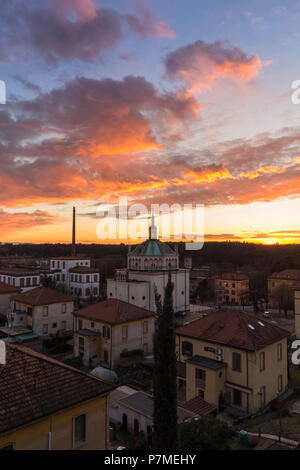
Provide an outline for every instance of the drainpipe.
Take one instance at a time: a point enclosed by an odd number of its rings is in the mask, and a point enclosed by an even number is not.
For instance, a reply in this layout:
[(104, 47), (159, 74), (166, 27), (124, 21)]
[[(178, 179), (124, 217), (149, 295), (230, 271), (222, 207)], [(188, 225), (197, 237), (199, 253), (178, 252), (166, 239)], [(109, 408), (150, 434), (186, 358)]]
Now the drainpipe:
[(52, 433), (53, 432), (49, 431), (48, 436), (48, 450), (52, 450)]
[[(248, 361), (248, 350), (246, 353), (246, 359), (247, 365), (246, 363), (247, 375), (247, 388), (249, 388), (249, 378)], [(247, 414), (249, 414), (249, 395), (247, 392)]]

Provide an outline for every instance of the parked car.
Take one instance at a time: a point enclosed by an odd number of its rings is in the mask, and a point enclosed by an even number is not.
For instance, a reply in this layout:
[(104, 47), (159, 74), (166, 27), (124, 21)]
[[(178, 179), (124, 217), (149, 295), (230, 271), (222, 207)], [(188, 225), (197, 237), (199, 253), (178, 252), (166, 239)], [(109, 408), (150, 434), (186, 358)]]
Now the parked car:
[(271, 317), (270, 313), (267, 311), (265, 311), (263, 315), (264, 317), (265, 318), (270, 319)]

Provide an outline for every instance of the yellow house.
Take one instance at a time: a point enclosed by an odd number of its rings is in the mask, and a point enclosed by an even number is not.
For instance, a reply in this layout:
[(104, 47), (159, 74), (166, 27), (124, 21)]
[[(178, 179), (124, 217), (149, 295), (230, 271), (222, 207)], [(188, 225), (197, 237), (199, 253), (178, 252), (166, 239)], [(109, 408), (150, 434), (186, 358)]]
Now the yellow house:
[(268, 295), (269, 307), (277, 308), (277, 304), (275, 296), (276, 291), (280, 286), (285, 285), (292, 289), (296, 288), (300, 288), (300, 270), (294, 269), (288, 269), (280, 272), (276, 272), (271, 275), (268, 279)]
[(0, 450), (70, 450), (74, 449), (91, 450), (106, 450), (108, 443), (109, 401), (109, 394), (113, 387), (99, 379), (24, 347), (7, 344), (0, 342), (0, 442)]
[(271, 323), (258, 320), (255, 316), (232, 310), (221, 310), (177, 329), (176, 334), (176, 342), (179, 365), (178, 382), (181, 398), (185, 395), (185, 400), (188, 401), (198, 396), (221, 409), (228, 407), (236, 415), (253, 414), (267, 406), (269, 402), (281, 395), (287, 390), (288, 382), (287, 344), (288, 332)]
[(300, 339), (300, 287), (299, 289), (295, 289), (294, 293), (295, 311), (295, 328), (296, 338), (299, 339)]
[(132, 304), (116, 299), (109, 299), (105, 301), (93, 304), (74, 312), (75, 319), (74, 326), (74, 357), (81, 356), (85, 365), (92, 367), (102, 363), (111, 368), (119, 363), (121, 353), (125, 351), (141, 350), (146, 354), (153, 352), (153, 337), (155, 326), (155, 318), (154, 313)]

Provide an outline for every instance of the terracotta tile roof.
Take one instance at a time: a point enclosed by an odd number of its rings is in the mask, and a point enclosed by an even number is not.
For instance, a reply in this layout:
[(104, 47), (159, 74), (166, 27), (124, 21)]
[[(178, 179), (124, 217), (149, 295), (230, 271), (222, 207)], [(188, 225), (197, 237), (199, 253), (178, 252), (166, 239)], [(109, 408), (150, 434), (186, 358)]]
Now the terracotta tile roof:
[(77, 256), (73, 257), (72, 256), (68, 257), (52, 257), (51, 260), (66, 260), (64, 261), (73, 260), (80, 260), (78, 261), (85, 260), (90, 260), (90, 257), (82, 256)]
[(154, 317), (154, 313), (142, 308), (136, 306), (132, 304), (115, 299), (108, 299), (108, 300), (94, 304), (88, 306), (74, 312), (76, 316), (106, 323), (114, 325), (115, 324), (119, 324)]
[(19, 292), (20, 289), (17, 287), (10, 285), (6, 283), (0, 282), (0, 294), (4, 294), (8, 293)]
[(25, 347), (13, 345), (8, 345), (6, 365), (0, 365), (0, 434), (18, 427), (43, 418), (65, 409), (99, 396), (108, 394), (114, 387), (96, 378)]
[(77, 266), (75, 267), (70, 269), (69, 271), (72, 273), (99, 273), (99, 269), (90, 267), (88, 266)]
[(70, 296), (62, 293), (56, 290), (41, 286), (42, 287), (37, 287), (29, 290), (20, 294), (14, 295), (14, 300), (18, 302), (33, 306), (46, 305), (57, 303), (66, 302), (72, 302), (74, 299)]
[(186, 378), (186, 364), (185, 362), (177, 361), (177, 376), (181, 378)]
[(191, 400), (181, 405), (183, 408), (194, 413), (194, 414), (203, 415), (207, 415), (211, 414), (217, 410), (216, 406), (207, 402), (199, 396), (197, 396)]
[(275, 278), (279, 279), (283, 279), (300, 280), (300, 270), (294, 269), (287, 269), (282, 271), (273, 273), (270, 277), (270, 279)]
[(245, 280), (249, 280), (249, 278), (248, 276), (244, 274), (232, 273), (223, 273), (222, 275), (217, 277), (217, 279), (223, 280), (236, 281)]
[(2, 267), (4, 268), (0, 268), (0, 274), (3, 275), (13, 276), (17, 277), (28, 276), (39, 276), (39, 271), (35, 270), (30, 270), (22, 268), (8, 267)]
[(289, 336), (289, 332), (283, 329), (278, 326), (263, 320), (258, 319), (253, 315), (243, 312), (229, 310), (221, 310), (213, 313), (209, 313), (205, 318), (199, 319), (175, 330), (177, 335), (195, 338), (216, 344), (225, 345), (244, 350), (255, 351)]

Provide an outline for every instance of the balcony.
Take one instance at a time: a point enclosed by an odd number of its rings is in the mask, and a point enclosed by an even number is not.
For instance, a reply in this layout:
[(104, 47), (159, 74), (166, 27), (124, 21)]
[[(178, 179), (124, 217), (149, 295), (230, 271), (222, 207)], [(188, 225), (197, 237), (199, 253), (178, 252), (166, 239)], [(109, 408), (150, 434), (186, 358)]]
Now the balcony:
[(196, 388), (198, 388), (204, 390), (206, 389), (206, 381), (201, 379), (197, 379), (196, 377)]

